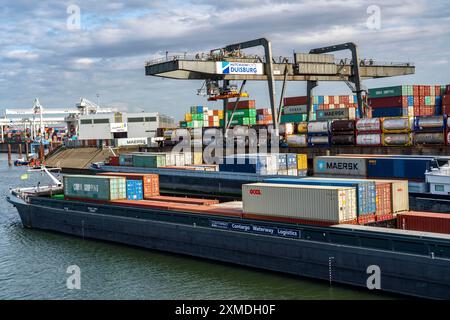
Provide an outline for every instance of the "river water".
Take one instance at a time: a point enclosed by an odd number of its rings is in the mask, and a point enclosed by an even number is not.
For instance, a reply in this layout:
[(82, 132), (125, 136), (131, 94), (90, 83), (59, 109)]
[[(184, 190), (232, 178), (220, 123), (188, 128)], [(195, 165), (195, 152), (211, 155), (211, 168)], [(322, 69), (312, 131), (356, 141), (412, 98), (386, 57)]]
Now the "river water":
[[(78, 238), (66, 235), (23, 228), (15, 208), (5, 201), (9, 188), (20, 186), (35, 186), (39, 180), (43, 184), (50, 182), (48, 178), (38, 173), (30, 173), (28, 180), (21, 180), (20, 176), (27, 172), (27, 168), (8, 167), (5, 154), (0, 155), (0, 299), (176, 299), (317, 299), (321, 300), (334, 299), (390, 299), (390, 296), (344, 286), (331, 285), (327, 282), (317, 281), (204, 260), (135, 248), (122, 245)], [(81, 289), (69, 290), (66, 285), (68, 276), (67, 268), (72, 265), (80, 266), (81, 273)]]

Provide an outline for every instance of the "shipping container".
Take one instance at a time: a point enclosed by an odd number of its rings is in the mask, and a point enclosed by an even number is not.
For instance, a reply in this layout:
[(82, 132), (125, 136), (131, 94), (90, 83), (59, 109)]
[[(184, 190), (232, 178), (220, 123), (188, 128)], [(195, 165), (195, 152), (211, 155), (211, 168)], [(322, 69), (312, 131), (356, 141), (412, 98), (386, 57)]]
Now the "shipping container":
[(159, 178), (158, 174), (149, 174), (129, 173), (125, 173), (119, 172), (121, 173), (111, 172), (107, 172), (103, 173), (96, 174), (99, 176), (113, 176), (126, 178), (126, 180), (133, 180), (142, 181), (143, 197), (145, 199), (156, 196), (159, 196), (160, 193), (159, 188)]
[(329, 122), (327, 121), (319, 121), (315, 122), (309, 122), (308, 125), (308, 134), (328, 134), (329, 132)]
[(439, 131), (443, 131), (445, 128), (445, 119), (441, 116), (435, 116), (431, 117), (416, 117), (414, 120), (414, 130), (417, 131), (435, 131), (435, 130)]
[(297, 169), (300, 170), (307, 170), (308, 168), (308, 161), (307, 154), (297, 154)]
[(351, 146), (356, 144), (356, 138), (354, 134), (349, 134), (345, 135), (333, 135), (331, 138), (331, 145), (335, 145), (339, 146), (340, 145), (344, 145)]
[(286, 138), (286, 143), (287, 143), (289, 147), (307, 147), (308, 143), (308, 139), (306, 134), (301, 134), (297, 135), (288, 135)]
[[(255, 100), (240, 100), (237, 105), (237, 110), (244, 109), (254, 109), (256, 108), (256, 104)], [(233, 110), (235, 106), (235, 102), (228, 102), (227, 106), (227, 110)]]
[(382, 142), (383, 146), (410, 146), (412, 143), (411, 139), (411, 135), (408, 133), (384, 133), (382, 136)]
[(441, 145), (445, 144), (445, 133), (443, 132), (432, 132), (434, 133), (416, 132), (418, 133), (414, 133), (414, 144), (417, 145)]
[(316, 119), (319, 121), (328, 120), (341, 119), (345, 119), (354, 120), (356, 117), (356, 113), (355, 108), (345, 108), (341, 109), (337, 109), (321, 110), (317, 111), (317, 114)]
[(408, 112), (408, 108), (398, 107), (386, 107), (380, 108), (382, 107), (378, 108), (373, 108), (371, 109), (371, 113), (373, 118), (394, 117), (399, 117), (406, 116)]
[(110, 166), (120, 166), (119, 156), (110, 156), (108, 162)]
[(301, 96), (299, 97), (290, 97), (284, 98), (284, 106), (294, 106), (303, 105), (307, 105), (307, 97), (305, 96)]
[(356, 129), (358, 132), (373, 133), (377, 133), (381, 132), (381, 121), (378, 117), (374, 119), (360, 119), (356, 121)]
[(436, 165), (436, 161), (425, 158), (369, 158), (367, 161), (367, 177), (372, 178), (393, 178), (413, 180), (425, 180), (425, 172), (429, 170)]
[[(364, 179), (361, 181), (372, 181), (376, 183), (391, 183), (391, 194), (392, 212), (395, 214), (402, 212), (409, 211), (409, 189), (407, 180), (397, 180), (375, 179)], [(333, 177), (333, 179), (337, 179), (347, 181), (351, 180), (354, 181), (359, 179), (352, 178), (348, 178), (344, 176), (340, 176), (338, 177)], [(329, 175), (323, 175), (323, 177), (308, 177), (309, 180), (318, 179), (329, 178)]]
[(437, 233), (450, 234), (450, 215), (442, 213), (422, 212), (409, 212), (397, 215), (397, 229)]
[(307, 114), (283, 114), (280, 119), (280, 123), (293, 123), (302, 122), (306, 121), (307, 117)]
[(164, 154), (158, 154), (160, 155), (152, 154), (133, 154), (133, 166), (136, 167), (156, 168), (165, 166), (166, 164), (166, 155)]
[(283, 114), (306, 114), (308, 111), (307, 105), (294, 105), (292, 106), (284, 106), (283, 110)]
[(264, 183), (272, 183), (290, 185), (317, 185), (324, 186), (347, 187), (355, 188), (356, 192), (357, 200), (357, 210), (358, 216), (374, 214), (376, 211), (376, 186), (375, 182), (371, 181), (364, 181), (360, 180), (356, 181), (342, 181), (331, 179), (314, 180), (293, 178), (272, 178), (263, 180)]
[(319, 135), (321, 136), (309, 136), (308, 139), (308, 146), (314, 147), (315, 146), (329, 146), (330, 144), (330, 138), (329, 136), (325, 136)]
[(344, 132), (355, 131), (356, 129), (356, 124), (355, 120), (336, 120), (331, 123), (331, 132), (333, 133)]
[(340, 175), (356, 176), (365, 177), (367, 174), (367, 160), (362, 158), (341, 157), (329, 156), (320, 156), (314, 158), (314, 173), (317, 174)]
[(394, 97), (374, 98), (369, 99), (369, 106), (373, 108), (398, 107), (403, 107), (408, 105), (406, 104), (405, 106), (404, 101), (402, 96), (396, 96)]
[(92, 199), (108, 201), (111, 200), (126, 199), (126, 179), (122, 177), (104, 176), (73, 175), (72, 175), (67, 175), (63, 177), (64, 193), (65, 197), (85, 199)]
[(386, 118), (382, 120), (382, 131), (385, 133), (406, 133), (411, 131), (411, 129), (412, 125), (410, 120), (407, 116), (403, 118)]
[(119, 165), (122, 166), (133, 166), (133, 155), (131, 154), (122, 154), (120, 155), (119, 156)]
[(126, 181), (126, 188), (127, 200), (143, 200), (143, 185), (142, 180), (138, 180), (128, 179)]
[[(387, 183), (379, 182), (377, 183), (376, 184), (376, 215), (384, 217), (388, 216), (388, 217), (392, 216), (392, 183)], [(378, 218), (377, 221), (381, 221)]]
[(411, 91), (408, 91), (408, 86), (395, 86), (391, 87), (386, 87), (369, 89), (369, 97), (372, 98), (377, 98), (394, 97), (408, 95), (413, 95), (408, 93), (411, 93)]
[(238, 154), (224, 157), (223, 163), (219, 165), (219, 171), (224, 172), (234, 172), (253, 173), (261, 175), (275, 175), (278, 173), (278, 169), (286, 169), (286, 158), (285, 154)]
[(380, 134), (358, 134), (356, 137), (356, 145), (361, 146), (381, 146), (382, 144), (382, 135)]
[(357, 219), (356, 208), (356, 188), (340, 187), (310, 186), (287, 185), (264, 183), (258, 183), (254, 184), (247, 184), (242, 186), (243, 206), (244, 213), (268, 216), (276, 216), (317, 221), (322, 221), (339, 224), (349, 221), (353, 221)]

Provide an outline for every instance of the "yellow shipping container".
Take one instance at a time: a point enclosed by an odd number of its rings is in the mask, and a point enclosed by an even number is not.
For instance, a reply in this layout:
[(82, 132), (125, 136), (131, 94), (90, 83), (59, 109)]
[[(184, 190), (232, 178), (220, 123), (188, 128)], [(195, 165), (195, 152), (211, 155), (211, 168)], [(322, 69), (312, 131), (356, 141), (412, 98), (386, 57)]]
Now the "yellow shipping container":
[(300, 170), (307, 170), (308, 168), (308, 162), (307, 155), (305, 154), (297, 154), (297, 169)]
[(188, 122), (192, 121), (192, 114), (190, 113), (186, 113), (185, 116), (185, 121)]
[(298, 123), (297, 129), (298, 133), (307, 133), (308, 129), (308, 123), (306, 122), (302, 122)]

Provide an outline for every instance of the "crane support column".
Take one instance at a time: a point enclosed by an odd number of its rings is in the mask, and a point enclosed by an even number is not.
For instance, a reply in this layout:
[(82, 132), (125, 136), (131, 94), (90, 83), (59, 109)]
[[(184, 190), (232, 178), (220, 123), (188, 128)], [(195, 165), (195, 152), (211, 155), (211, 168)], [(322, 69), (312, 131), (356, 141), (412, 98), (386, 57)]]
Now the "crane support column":
[[(228, 115), (227, 111), (228, 99), (224, 99), (223, 102), (223, 117), (224, 121), (223, 132), (224, 139), (226, 137), (228, 126), (227, 128), (228, 122)], [(230, 81), (228, 80), (223, 80), (223, 88), (225, 91), (227, 87), (228, 88)]]

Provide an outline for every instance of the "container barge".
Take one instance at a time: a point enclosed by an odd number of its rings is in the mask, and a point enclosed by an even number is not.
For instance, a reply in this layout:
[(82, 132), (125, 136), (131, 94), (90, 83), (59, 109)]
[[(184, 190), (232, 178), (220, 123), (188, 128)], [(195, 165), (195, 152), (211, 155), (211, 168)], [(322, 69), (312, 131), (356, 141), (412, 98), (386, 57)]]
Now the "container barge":
[[(345, 186), (328, 187), (273, 184), (269, 191), (277, 189), (280, 196), (284, 194), (281, 189), (288, 189), (290, 193), (320, 191), (321, 198), (328, 198), (319, 207), (300, 201), (301, 197), (291, 197), (292, 202), (286, 208), (301, 205), (305, 213), (304, 219), (298, 219), (290, 213), (276, 208), (270, 208), (263, 202), (272, 200), (262, 197), (271, 184), (261, 183), (246, 185), (243, 196), (244, 202), (217, 203), (188, 200), (176, 202), (166, 198), (143, 200), (128, 200), (124, 198), (125, 183), (118, 180), (116, 176), (93, 177), (81, 187), (78, 176), (67, 182), (72, 186), (61, 195), (62, 186), (50, 187), (14, 189), (6, 200), (16, 207), (24, 227), (53, 231), (83, 237), (119, 243), (220, 261), (318, 279), (333, 283), (345, 284), (366, 288), (370, 277), (371, 266), (380, 267), (381, 291), (423, 298), (450, 299), (450, 279), (447, 275), (450, 265), (450, 235), (442, 234), (368, 227), (338, 223), (353, 223), (356, 216), (356, 190)], [(91, 193), (92, 178), (98, 180), (95, 196)], [(322, 225), (306, 220), (323, 217)], [(84, 198), (87, 192), (91, 199)]]

